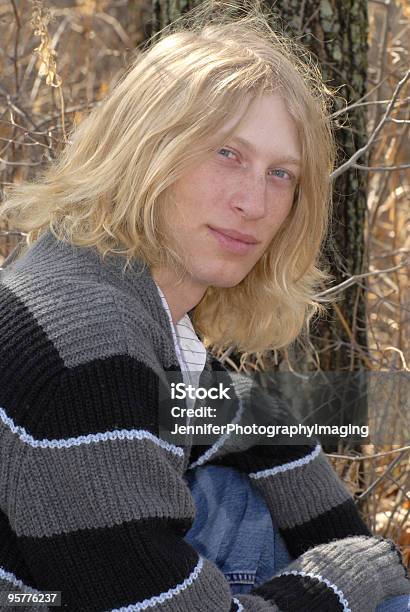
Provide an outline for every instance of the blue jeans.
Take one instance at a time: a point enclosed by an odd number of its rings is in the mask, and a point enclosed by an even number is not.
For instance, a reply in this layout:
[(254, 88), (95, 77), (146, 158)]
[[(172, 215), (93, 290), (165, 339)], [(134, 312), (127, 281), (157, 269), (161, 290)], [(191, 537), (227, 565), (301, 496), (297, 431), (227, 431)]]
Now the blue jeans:
[[(185, 479), (195, 500), (196, 514), (194, 522), (184, 539), (204, 557), (214, 562), (225, 576), (230, 585), (232, 595), (249, 592), (254, 587), (266, 581), (292, 561), (285, 544), (277, 528), (273, 525), (269, 511), (263, 498), (246, 475), (228, 467), (205, 465), (186, 472)], [(410, 610), (410, 597), (406, 595), (387, 599), (377, 607), (376, 612), (404, 612)]]

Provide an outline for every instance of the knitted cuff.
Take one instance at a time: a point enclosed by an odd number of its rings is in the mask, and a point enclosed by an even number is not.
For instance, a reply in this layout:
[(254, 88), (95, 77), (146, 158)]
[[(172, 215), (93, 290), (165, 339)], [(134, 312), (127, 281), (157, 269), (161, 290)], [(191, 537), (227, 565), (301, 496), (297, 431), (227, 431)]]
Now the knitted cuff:
[(307, 551), (277, 575), (255, 589), (251, 593), (272, 601), (281, 609), (290, 612), (373, 612), (379, 603), (388, 597), (404, 594), (410, 594), (410, 581), (402, 564), (399, 551), (391, 541), (376, 537), (354, 536), (317, 546)]

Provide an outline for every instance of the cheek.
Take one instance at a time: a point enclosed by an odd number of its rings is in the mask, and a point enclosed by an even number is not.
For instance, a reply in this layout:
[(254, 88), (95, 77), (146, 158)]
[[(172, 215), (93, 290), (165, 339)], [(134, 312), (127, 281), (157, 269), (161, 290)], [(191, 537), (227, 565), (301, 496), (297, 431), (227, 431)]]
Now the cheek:
[(270, 242), (291, 213), (293, 201), (293, 196), (286, 195), (282, 194), (276, 194), (275, 198), (270, 203), (269, 211), (266, 219), (264, 225), (266, 225), (266, 241)]
[(198, 175), (193, 177), (193, 181), (195, 185), (195, 194), (201, 206), (212, 207), (222, 202), (226, 193), (230, 190), (226, 180), (222, 173), (218, 172), (211, 168), (212, 169), (203, 169)]
[(268, 216), (272, 222), (276, 225), (280, 225), (287, 217), (291, 211), (293, 203), (294, 197), (294, 189), (278, 189), (272, 194), (269, 206), (269, 211)]
[(209, 168), (205, 166), (191, 170), (191, 172), (177, 182), (174, 187), (175, 199), (179, 209), (185, 212), (194, 210), (196, 215), (200, 214), (202, 210), (218, 207), (223, 200), (227, 190), (227, 184), (225, 179), (221, 173), (216, 172), (213, 167)]

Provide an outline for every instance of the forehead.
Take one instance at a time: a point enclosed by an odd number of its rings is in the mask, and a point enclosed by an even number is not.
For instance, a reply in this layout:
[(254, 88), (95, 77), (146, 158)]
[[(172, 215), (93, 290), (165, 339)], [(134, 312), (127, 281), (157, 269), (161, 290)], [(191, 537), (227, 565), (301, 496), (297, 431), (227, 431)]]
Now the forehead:
[(218, 130), (217, 135), (220, 141), (227, 137), (231, 141), (236, 143), (252, 155), (261, 155), (265, 158), (280, 156), (289, 158), (290, 162), (299, 163), (301, 155), (301, 150), (299, 133), (296, 123), (286, 107), (286, 103), (278, 93), (266, 93), (250, 100), (249, 107), (241, 109), (228, 118), (222, 127)]
[[(246, 150), (250, 151), (254, 155), (258, 155), (259, 152), (257, 147), (255, 144), (240, 136), (233, 135), (230, 140), (235, 143), (238, 143), (243, 146)], [(301, 160), (299, 156), (292, 155), (288, 154), (280, 155), (282, 161), (290, 163), (296, 165), (301, 165)], [(272, 151), (271, 156), (279, 154), (276, 150), (274, 154)]]

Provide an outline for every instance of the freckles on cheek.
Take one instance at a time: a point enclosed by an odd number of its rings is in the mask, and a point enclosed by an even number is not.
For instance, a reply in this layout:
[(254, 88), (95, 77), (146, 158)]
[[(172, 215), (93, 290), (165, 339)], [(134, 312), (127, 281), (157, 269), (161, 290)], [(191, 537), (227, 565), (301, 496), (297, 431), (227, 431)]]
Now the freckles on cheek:
[(226, 186), (220, 181), (214, 178), (210, 178), (206, 183), (201, 185), (199, 190), (196, 190), (197, 204), (206, 209), (213, 208), (220, 208), (226, 199)]
[(285, 200), (276, 199), (272, 206), (269, 216), (271, 222), (273, 227), (279, 228), (280, 226), (290, 213), (291, 209), (291, 203)]
[(277, 213), (277, 216), (283, 219), (288, 215), (291, 210), (294, 198), (294, 191), (289, 189), (285, 190), (277, 191), (274, 198), (274, 209)]
[(270, 232), (273, 237), (276, 233), (288, 217), (290, 213), (290, 206), (280, 206), (277, 204), (273, 208), (269, 216), (266, 220), (266, 225), (270, 228), (271, 232)]

